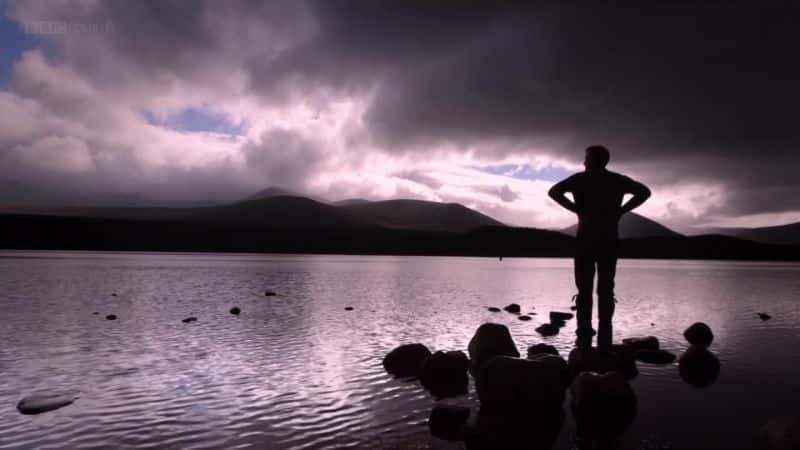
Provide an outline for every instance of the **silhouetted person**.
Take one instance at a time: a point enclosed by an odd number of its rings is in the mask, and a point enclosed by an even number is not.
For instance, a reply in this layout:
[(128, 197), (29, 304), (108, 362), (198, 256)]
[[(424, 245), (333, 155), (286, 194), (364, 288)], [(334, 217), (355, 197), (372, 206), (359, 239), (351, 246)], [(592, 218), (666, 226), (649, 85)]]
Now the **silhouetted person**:
[[(586, 149), (584, 165), (586, 170), (571, 176), (553, 186), (549, 192), (549, 196), (563, 207), (577, 214), (578, 226), (574, 264), (575, 281), (577, 289), (577, 346), (583, 348), (590, 347), (594, 331), (592, 327), (592, 289), (596, 269), (597, 273), (598, 315), (598, 348), (606, 350), (612, 346), (612, 320), (615, 307), (614, 282), (618, 253), (618, 223), (621, 216), (644, 203), (651, 195), (650, 190), (644, 185), (626, 176), (606, 170), (610, 157), (609, 150), (602, 146), (591, 146)], [(633, 194), (631, 198), (623, 205), (624, 194)], [(574, 201), (565, 196), (568, 191), (572, 194)]]

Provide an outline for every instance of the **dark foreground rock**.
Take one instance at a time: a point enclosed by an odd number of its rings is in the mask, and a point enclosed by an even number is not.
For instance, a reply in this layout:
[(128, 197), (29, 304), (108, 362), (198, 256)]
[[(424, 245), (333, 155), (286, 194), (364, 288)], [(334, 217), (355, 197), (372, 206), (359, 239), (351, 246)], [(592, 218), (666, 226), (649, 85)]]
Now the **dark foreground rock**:
[(765, 426), (760, 429), (756, 439), (757, 450), (796, 450), (800, 449), (800, 417), (785, 416), (770, 419)]
[(464, 445), (466, 450), (542, 450), (552, 448), (558, 438), (565, 419), (565, 414), (561, 406), (548, 409), (534, 409), (525, 414), (504, 415), (487, 413), (482, 409), (469, 420), (465, 428)]
[(699, 346), (691, 346), (678, 358), (679, 373), (681, 377), (686, 383), (699, 388), (706, 387), (713, 383), (719, 375), (721, 369), (721, 365), (719, 359), (707, 349)]
[(467, 394), (468, 384), (468, 369), (469, 361), (465, 353), (460, 351), (438, 351), (424, 360), (421, 367), (419, 376), (421, 384), (435, 396), (441, 398)]
[(473, 370), (477, 370), (481, 365), (493, 357), (501, 355), (507, 356), (518, 357), (519, 353), (511, 337), (509, 330), (505, 325), (492, 323), (483, 323), (476, 331), (468, 345), (469, 356)]
[(595, 348), (588, 348), (584, 349), (578, 348), (574, 348), (570, 353), (568, 357), (568, 365), (573, 378), (584, 372), (594, 372), (602, 374), (614, 371), (620, 372), (624, 369), (624, 365), (620, 359), (614, 352), (598, 350)]
[(41, 394), (25, 397), (18, 402), (17, 409), (20, 413), (28, 415), (34, 415), (58, 409), (71, 404), (78, 398), (74, 395), (54, 394)]
[(669, 364), (675, 361), (676, 355), (668, 351), (659, 349), (660, 350), (640, 350), (636, 352), (636, 360), (639, 361), (652, 364)]
[(521, 308), (519, 304), (513, 303), (512, 303), (503, 308), (506, 312), (517, 314), (521, 312)]
[(714, 337), (712, 331), (708, 325), (702, 322), (696, 322), (690, 326), (684, 331), (683, 335), (688, 342), (692, 345), (702, 347), (709, 347), (713, 341)]
[(559, 333), (560, 327), (556, 324), (551, 323), (547, 323), (541, 325), (534, 330), (541, 335), (546, 337), (553, 336)]
[(548, 344), (540, 343), (529, 346), (527, 350), (527, 356), (529, 359), (533, 356), (541, 354), (551, 354), (556, 356), (560, 356), (559, 351), (553, 346)]
[[(476, 390), (481, 406), (481, 411), (493, 414), (527, 414), (544, 409), (552, 409), (560, 406), (564, 397), (565, 387), (562, 380), (562, 376), (555, 364), (551, 364), (543, 361), (504, 356), (497, 356), (485, 363), (481, 368), (476, 379)], [(557, 359), (561, 358), (548, 355), (541, 355)]]
[(387, 372), (397, 377), (418, 376), (426, 359), (431, 356), (430, 350), (424, 345), (420, 343), (414, 343), (412, 344), (404, 344), (394, 349), (385, 356), (382, 363)]
[(632, 422), (636, 415), (637, 401), (635, 394), (627, 381), (618, 372), (610, 372), (606, 374), (599, 374), (591, 372), (584, 372), (577, 376), (570, 387), (572, 412), (575, 420), (578, 438), (581, 442), (594, 441), (601, 443), (607, 443), (612, 441), (626, 430)]
[(632, 347), (638, 350), (658, 350), (660, 347), (659, 340), (654, 336), (648, 336), (644, 337), (634, 337), (623, 339), (622, 343)]
[(432, 409), (428, 421), (428, 425), (432, 435), (447, 440), (461, 440), (464, 436), (464, 428), (470, 415), (470, 410), (468, 407), (449, 405), (435, 405)]

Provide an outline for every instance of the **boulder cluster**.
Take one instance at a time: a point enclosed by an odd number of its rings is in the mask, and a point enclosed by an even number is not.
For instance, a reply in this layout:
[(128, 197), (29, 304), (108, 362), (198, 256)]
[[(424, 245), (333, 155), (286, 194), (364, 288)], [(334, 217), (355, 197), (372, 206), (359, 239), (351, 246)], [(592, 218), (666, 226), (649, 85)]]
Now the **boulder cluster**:
[[(399, 377), (414, 377), (438, 399), (467, 394), (471, 373), (480, 407), (474, 415), (469, 407), (437, 403), (432, 409), (428, 424), (433, 435), (447, 440), (463, 440), (467, 450), (503, 448), (550, 448), (557, 438), (565, 418), (564, 403), (568, 398), (569, 409), (575, 421), (578, 441), (590, 445), (610, 445), (632, 422), (637, 412), (637, 398), (629, 382), (638, 373), (636, 363), (668, 364), (675, 361), (675, 355), (660, 348), (659, 340), (654, 336), (627, 338), (607, 352), (592, 348), (574, 348), (565, 360), (554, 346), (540, 342), (528, 347), (526, 356), (522, 358), (507, 326), (495, 323), (484, 323), (478, 327), (468, 345), (467, 354), (461, 351), (432, 351), (420, 343), (400, 345), (386, 355), (382, 363), (389, 373)], [(695, 323), (683, 333), (691, 347), (679, 358), (681, 377), (694, 386), (708, 386), (719, 373), (719, 361), (707, 350), (714, 338), (711, 329), (703, 323)], [(552, 326), (573, 317), (571, 313), (550, 313)]]

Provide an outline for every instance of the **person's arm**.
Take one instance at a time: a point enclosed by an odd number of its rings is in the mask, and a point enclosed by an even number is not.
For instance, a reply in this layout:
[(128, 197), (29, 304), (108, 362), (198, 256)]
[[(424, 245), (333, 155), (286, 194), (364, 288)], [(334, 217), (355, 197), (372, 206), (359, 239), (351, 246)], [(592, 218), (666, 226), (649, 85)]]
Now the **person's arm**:
[(548, 191), (548, 195), (562, 207), (574, 213), (578, 213), (576, 204), (565, 195), (566, 192), (572, 192), (573, 177), (570, 177), (557, 183)]
[(633, 195), (626, 203), (621, 206), (620, 215), (627, 213), (640, 206), (651, 196), (651, 192), (649, 188), (643, 184), (627, 177), (626, 181), (625, 192)]

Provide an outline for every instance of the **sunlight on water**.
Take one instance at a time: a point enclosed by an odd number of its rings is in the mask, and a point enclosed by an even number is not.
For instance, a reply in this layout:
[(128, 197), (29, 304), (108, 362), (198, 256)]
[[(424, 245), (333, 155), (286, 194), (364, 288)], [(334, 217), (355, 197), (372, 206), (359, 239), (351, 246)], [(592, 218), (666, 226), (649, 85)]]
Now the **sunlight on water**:
[[(476, 327), (487, 320), (507, 324), (523, 356), (529, 344), (546, 341), (566, 355), (573, 346), (572, 321), (556, 337), (543, 339), (534, 330), (552, 310), (568, 311), (573, 292), (571, 260), (466, 258), (47, 252), (0, 252), (0, 375), (0, 448), (156, 447), (205, 448), (319, 448), (372, 447), (375, 442), (394, 442), (411, 437), (428, 439), (426, 420), (434, 400), (414, 382), (391, 379), (380, 366), (383, 355), (400, 343), (421, 342), (435, 350), (464, 350)], [(620, 447), (638, 449), (647, 438), (672, 443), (677, 448), (749, 448), (754, 432), (771, 416), (795, 413), (800, 395), (792, 385), (800, 376), (800, 368), (791, 350), (800, 344), (800, 264), (630, 260), (619, 263), (615, 339), (642, 334), (658, 335), (663, 347), (677, 353), (687, 348), (681, 332), (694, 321), (706, 321), (716, 333), (712, 349), (722, 360), (723, 374), (709, 389), (694, 389), (681, 381), (674, 366), (639, 365), (640, 375), (632, 382), (639, 399), (639, 414)], [(22, 416), (13, 407), (26, 394), (76, 392), (80, 398), (72, 405), (37, 416)], [(522, 305), (523, 312), (536, 312), (529, 323), (509, 314), (488, 312), (485, 307), (514, 303)], [(569, 416), (555, 448), (569, 448), (574, 432)], [(448, 402), (476, 405), (473, 393)], [(763, 323), (755, 313), (768, 311), (774, 319)], [(227, 312), (235, 305), (243, 311), (238, 317)], [(276, 297), (264, 297), (266, 288), (278, 292)], [(450, 444), (433, 440), (433, 445), (452, 449)], [(198, 317), (195, 323), (181, 323), (188, 316)], [(105, 320), (106, 314), (117, 314), (118, 320)]]

